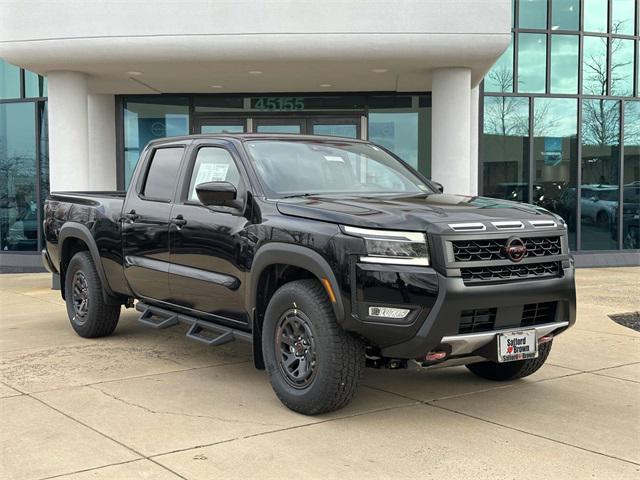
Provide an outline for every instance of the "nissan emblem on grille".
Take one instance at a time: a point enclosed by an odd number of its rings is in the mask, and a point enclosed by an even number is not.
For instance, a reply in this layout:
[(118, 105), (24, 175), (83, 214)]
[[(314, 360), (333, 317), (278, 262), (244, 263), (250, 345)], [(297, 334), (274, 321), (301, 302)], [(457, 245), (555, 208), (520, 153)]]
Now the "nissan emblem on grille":
[(508, 239), (504, 248), (504, 253), (510, 260), (514, 262), (518, 262), (522, 260), (525, 256), (527, 252), (527, 249), (524, 243), (519, 237), (513, 237)]

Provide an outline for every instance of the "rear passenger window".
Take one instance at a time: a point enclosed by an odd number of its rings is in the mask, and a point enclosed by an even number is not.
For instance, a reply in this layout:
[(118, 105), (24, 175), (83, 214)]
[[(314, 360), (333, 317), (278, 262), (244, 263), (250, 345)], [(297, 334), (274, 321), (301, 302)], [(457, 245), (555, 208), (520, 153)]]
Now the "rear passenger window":
[(195, 164), (193, 170), (189, 190), (189, 201), (198, 201), (196, 190), (196, 186), (202, 183), (211, 182), (228, 182), (234, 185), (238, 190), (240, 185), (240, 173), (231, 155), (227, 150), (217, 147), (203, 147), (198, 151)]
[(162, 148), (155, 150), (148, 171), (144, 187), (142, 194), (150, 199), (172, 201), (178, 177), (179, 170), (184, 148)]

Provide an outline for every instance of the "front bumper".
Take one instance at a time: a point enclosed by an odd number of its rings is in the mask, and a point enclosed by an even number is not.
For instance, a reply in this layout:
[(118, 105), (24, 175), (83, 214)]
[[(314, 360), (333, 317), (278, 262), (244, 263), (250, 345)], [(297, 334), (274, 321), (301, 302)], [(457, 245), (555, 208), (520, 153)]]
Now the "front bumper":
[[(409, 324), (396, 324), (375, 322), (362, 316), (369, 304), (381, 304), (380, 294), (371, 298), (367, 293), (367, 283), (363, 287), (361, 275), (356, 277), (357, 290), (353, 295), (356, 317), (360, 320), (356, 331), (379, 347), (382, 356), (394, 358), (414, 359), (423, 357), (429, 352), (436, 349), (448, 352), (448, 358), (476, 355), (489, 359), (487, 352), (497, 333), (522, 329), (535, 329), (539, 337), (550, 334), (556, 335), (575, 323), (575, 284), (573, 267), (568, 260), (563, 266), (561, 277), (467, 286), (461, 277), (447, 277), (430, 268), (413, 269), (408, 273), (399, 272), (397, 276), (400, 290), (404, 290), (400, 296), (407, 300), (405, 305), (413, 310)], [(494, 312), (494, 319), (490, 330), (470, 333), (461, 332), (461, 319), (464, 312), (476, 311), (488, 309)], [(554, 305), (553, 314), (545, 322), (525, 326), (521, 324), (525, 305), (550, 303)], [(402, 305), (396, 298), (392, 305), (397, 307)], [(393, 286), (387, 283), (386, 288), (392, 290)], [(377, 291), (382, 287), (376, 285)]]

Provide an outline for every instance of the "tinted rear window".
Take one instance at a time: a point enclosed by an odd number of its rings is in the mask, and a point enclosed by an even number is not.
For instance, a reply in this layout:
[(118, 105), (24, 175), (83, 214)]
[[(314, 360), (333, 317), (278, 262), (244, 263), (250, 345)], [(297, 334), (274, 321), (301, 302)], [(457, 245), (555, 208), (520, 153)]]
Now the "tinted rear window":
[(173, 197), (178, 177), (178, 173), (184, 148), (180, 147), (178, 148), (162, 148), (155, 151), (150, 165), (148, 171), (143, 193), (144, 196), (153, 199), (170, 201)]

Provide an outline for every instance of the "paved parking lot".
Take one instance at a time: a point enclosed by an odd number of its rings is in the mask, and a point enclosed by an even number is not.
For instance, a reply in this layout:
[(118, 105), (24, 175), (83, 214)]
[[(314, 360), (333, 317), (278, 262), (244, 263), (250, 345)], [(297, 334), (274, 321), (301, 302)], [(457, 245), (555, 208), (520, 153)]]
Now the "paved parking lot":
[(240, 343), (211, 348), (187, 340), (181, 327), (158, 332), (135, 323), (135, 311), (126, 310), (113, 337), (85, 341), (71, 330), (59, 292), (49, 290), (49, 277), (44, 274), (0, 275), (0, 479), (109, 479), (326, 478), (465, 478), (484, 479), (573, 478), (640, 479), (640, 334), (611, 321), (606, 314), (639, 311), (640, 267), (578, 270), (579, 294), (578, 324), (556, 340), (548, 364), (530, 378), (504, 385), (482, 380), (459, 368), (425, 371), (366, 370), (364, 383), (353, 403), (341, 412), (310, 418), (286, 410), (273, 394), (265, 374), (252, 368), (248, 346)]

